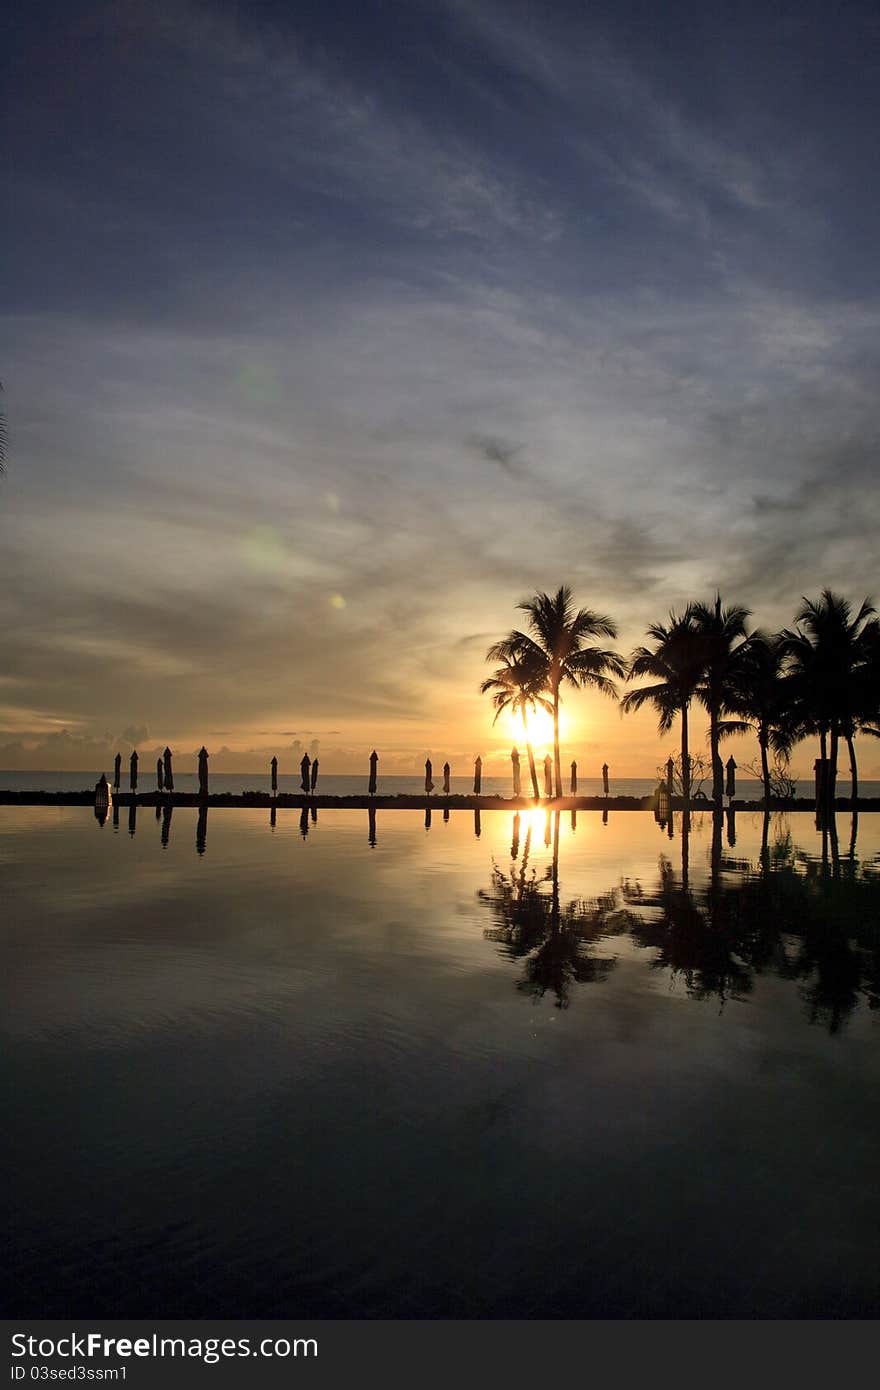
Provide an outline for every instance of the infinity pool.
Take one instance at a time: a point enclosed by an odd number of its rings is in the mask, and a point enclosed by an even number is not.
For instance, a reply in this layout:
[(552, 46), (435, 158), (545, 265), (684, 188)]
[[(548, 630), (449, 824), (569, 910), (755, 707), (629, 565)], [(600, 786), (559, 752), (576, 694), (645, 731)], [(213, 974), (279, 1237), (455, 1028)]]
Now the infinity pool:
[(875, 1316), (879, 1305), (880, 815), (863, 815), (854, 840), (848, 815), (822, 835), (808, 816), (695, 818), (690, 830), (658, 826), (650, 813), (562, 813), (455, 812), (445, 821), (441, 803), (429, 816), (414, 811), (277, 811), (229, 810), (122, 811), (101, 828), (90, 809), (0, 809), (0, 863), (4, 884), (2, 1008), (9, 1162), (2, 1198), (12, 1239), (4, 1301), (8, 1315), (430, 1317)]

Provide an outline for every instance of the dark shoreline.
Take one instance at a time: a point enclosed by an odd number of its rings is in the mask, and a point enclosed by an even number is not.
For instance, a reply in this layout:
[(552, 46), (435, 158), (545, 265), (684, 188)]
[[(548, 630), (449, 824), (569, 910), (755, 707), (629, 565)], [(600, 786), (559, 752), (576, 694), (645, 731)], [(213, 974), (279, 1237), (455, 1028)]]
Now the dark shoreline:
[[(402, 794), (388, 796), (363, 794), (343, 796), (280, 794), (274, 797), (269, 792), (221, 793), (202, 798), (196, 793), (185, 792), (166, 794), (155, 791), (133, 795), (130, 791), (118, 793), (113, 799), (123, 807), (167, 805), (188, 807), (291, 808), (315, 807), (321, 809), (428, 809), (529, 810), (533, 809), (572, 810), (646, 811), (654, 808), (654, 797), (627, 797), (567, 796), (535, 802), (532, 798), (470, 795), (435, 796)], [(94, 806), (94, 791), (13, 791), (0, 789), (0, 806)], [(768, 806), (771, 811), (816, 812), (813, 798), (798, 798), (790, 801), (775, 799)], [(725, 810), (760, 812), (765, 809), (762, 800), (734, 800)], [(858, 798), (857, 809), (861, 811), (880, 811), (880, 798)], [(691, 813), (712, 812), (711, 801), (691, 801)], [(850, 797), (840, 797), (835, 802), (836, 811), (852, 810)], [(681, 798), (673, 798), (672, 810), (683, 810)]]

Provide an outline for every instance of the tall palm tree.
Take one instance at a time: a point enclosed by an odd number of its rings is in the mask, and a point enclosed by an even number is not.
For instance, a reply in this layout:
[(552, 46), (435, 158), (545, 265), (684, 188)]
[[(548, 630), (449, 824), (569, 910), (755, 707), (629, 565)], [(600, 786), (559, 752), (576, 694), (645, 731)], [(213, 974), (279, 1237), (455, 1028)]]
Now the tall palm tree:
[(858, 789), (857, 768), (853, 739), (858, 723), (870, 724), (870, 712), (862, 709), (866, 689), (870, 689), (869, 671), (874, 668), (880, 629), (872, 601), (866, 598), (853, 618), (851, 602), (826, 587), (817, 600), (804, 599), (795, 619), (796, 629), (783, 631), (784, 648), (789, 659), (790, 687), (805, 729), (819, 733), (821, 761), (825, 772), (825, 802), (828, 809), (834, 806), (839, 741), (842, 736), (847, 743), (850, 755), (854, 799)]
[(758, 734), (765, 808), (769, 806), (771, 789), (768, 749), (787, 758), (799, 735), (792, 711), (786, 698), (785, 671), (785, 652), (782, 638), (756, 630), (750, 636), (747, 644), (738, 657), (728, 692), (728, 705), (744, 722), (736, 726), (721, 722), (722, 735), (749, 726)]
[(516, 606), (528, 616), (527, 632), (515, 630), (489, 650), (487, 660), (522, 659), (544, 670), (543, 684), (549, 696), (553, 715), (555, 792), (557, 798), (562, 796), (562, 775), (559, 732), (560, 687), (565, 684), (596, 689), (614, 699), (618, 693), (612, 676), (624, 677), (626, 666), (618, 652), (589, 644), (591, 639), (599, 637), (616, 639), (618, 629), (612, 619), (588, 609), (574, 609), (571, 589), (563, 584), (553, 596), (541, 591)]
[[(691, 605), (692, 620), (704, 646), (705, 670), (696, 694), (708, 712), (710, 721), (709, 736), (713, 784), (713, 801), (720, 810), (723, 797), (723, 768), (719, 752), (719, 743), (722, 735), (721, 724), (723, 714), (731, 712), (732, 683), (736, 675), (737, 663), (742, 657), (746, 644), (746, 624), (751, 611), (737, 604), (723, 609), (720, 594), (716, 594), (713, 605), (700, 602)], [(737, 731), (728, 720), (724, 731), (728, 733)]]
[(624, 713), (639, 709), (646, 704), (652, 704), (659, 715), (658, 728), (663, 735), (672, 729), (676, 716), (681, 718), (682, 780), (685, 806), (690, 804), (689, 707), (696, 694), (705, 669), (705, 646), (694, 619), (693, 606), (689, 605), (680, 616), (671, 610), (668, 623), (652, 623), (646, 633), (654, 642), (654, 649), (642, 645), (635, 649), (629, 662), (628, 679), (651, 677), (655, 683), (629, 691), (620, 702)]
[[(545, 673), (543, 664), (514, 656), (505, 660), (503, 664), (480, 684), (481, 694), (491, 693), (493, 706), (496, 710), (493, 725), (503, 711), (520, 712), (524, 728), (534, 800), (540, 800), (539, 786), (528, 721), (528, 710), (533, 710), (538, 706), (549, 711), (552, 707), (543, 695)], [(486, 659), (495, 659), (496, 647), (492, 647)]]

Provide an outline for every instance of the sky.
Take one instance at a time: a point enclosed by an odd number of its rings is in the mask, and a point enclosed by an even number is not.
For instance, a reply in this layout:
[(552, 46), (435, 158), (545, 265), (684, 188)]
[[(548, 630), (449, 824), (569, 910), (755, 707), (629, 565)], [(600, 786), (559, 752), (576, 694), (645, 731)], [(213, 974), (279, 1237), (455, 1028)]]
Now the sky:
[[(790, 624), (801, 598), (829, 585), (855, 599), (880, 593), (876, 456), (880, 436), (877, 129), (880, 125), (880, 13), (873, 4), (543, 3), (443, 0), (271, 3), (31, 0), (4, 41), (5, 248), (0, 269), (0, 369), (11, 456), (0, 487), (3, 659), (0, 669), (0, 767), (91, 768), (132, 744), (221, 751), (230, 769), (262, 766), (266, 750), (318, 749), (325, 772), (357, 770), (375, 745), (385, 771), (417, 771), (427, 754), (462, 767), (480, 751), (490, 771), (505, 764), (514, 732), (478, 693), (487, 646), (518, 622), (517, 601), (568, 582), (578, 603), (614, 618), (625, 654), (643, 639), (645, 626), (695, 597), (745, 603), (763, 628)], [(676, 740), (659, 738), (650, 712), (626, 718), (599, 694), (566, 695), (565, 750), (588, 776), (606, 760), (620, 776), (651, 775)], [(877, 745), (860, 748), (865, 776), (880, 776)], [(755, 749), (730, 745), (742, 764)]]

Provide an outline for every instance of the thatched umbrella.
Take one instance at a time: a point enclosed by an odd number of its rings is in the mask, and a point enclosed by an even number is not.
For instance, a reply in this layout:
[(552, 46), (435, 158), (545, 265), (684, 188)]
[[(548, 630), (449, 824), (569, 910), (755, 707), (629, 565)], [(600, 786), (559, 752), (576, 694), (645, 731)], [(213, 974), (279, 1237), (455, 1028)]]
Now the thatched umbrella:
[(434, 786), (432, 778), (432, 763), (430, 759), (427, 759), (425, 765), (425, 792), (429, 795), (433, 789)]
[(121, 779), (121, 754), (117, 752), (114, 762), (114, 790), (118, 792), (120, 787)]
[(277, 757), (273, 756), (270, 766), (271, 778), (271, 791), (273, 795), (277, 793), (278, 783), (277, 779), (278, 773), (278, 762)]
[(166, 746), (163, 753), (165, 790), (172, 793), (174, 787), (172, 765), (172, 753), (169, 747)]
[(207, 797), (208, 793), (208, 752), (203, 745), (199, 752), (198, 759), (199, 797)]
[(132, 792), (136, 792), (138, 779), (138, 755), (136, 751), (133, 751), (130, 760), (130, 787)]
[(474, 795), (480, 794), (481, 788), (482, 764), (482, 758), (478, 755), (475, 760), (474, 779)]
[(609, 769), (607, 763), (604, 763), (602, 768), (603, 790), (606, 797), (609, 793)]
[(160, 794), (163, 790), (163, 763), (161, 757), (157, 759), (156, 770), (158, 792), (159, 790)]
[(667, 762), (666, 769), (667, 774), (666, 779), (668, 792), (670, 797), (673, 795), (674, 787), (674, 759), (670, 756)]
[(444, 763), (443, 772), (443, 791), (447, 796), (450, 792), (450, 766), (448, 761)]
[(546, 754), (544, 762), (545, 788), (545, 796), (549, 798), (553, 798), (552, 767), (552, 761), (550, 755)]
[(304, 754), (301, 763), (301, 788), (304, 793), (308, 793), (310, 789), (310, 760), (307, 754)]
[(374, 749), (370, 756), (370, 770), (368, 791), (370, 795), (375, 795), (377, 787), (377, 771), (378, 755)]
[(733, 756), (731, 755), (728, 760), (726, 766), (726, 784), (725, 793), (729, 798), (733, 798), (736, 794), (735, 775), (737, 765)]
[(513, 788), (513, 793), (514, 797), (520, 796), (521, 792), (520, 758), (519, 757), (518, 749), (514, 747), (511, 753)]
[(571, 765), (570, 788), (570, 794), (573, 796), (577, 794), (578, 785), (577, 778), (577, 762), (572, 760)]
[(319, 761), (316, 757), (312, 762), (310, 784), (311, 792), (314, 794), (317, 785), (319, 765)]

